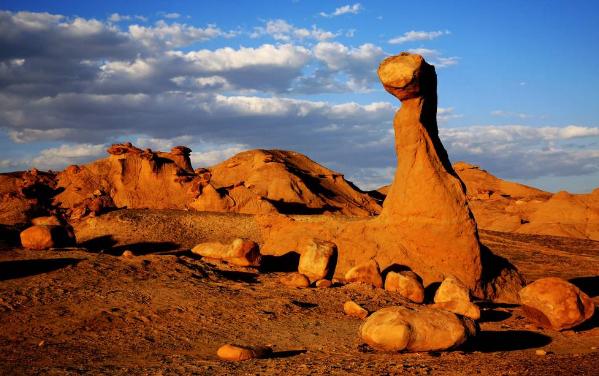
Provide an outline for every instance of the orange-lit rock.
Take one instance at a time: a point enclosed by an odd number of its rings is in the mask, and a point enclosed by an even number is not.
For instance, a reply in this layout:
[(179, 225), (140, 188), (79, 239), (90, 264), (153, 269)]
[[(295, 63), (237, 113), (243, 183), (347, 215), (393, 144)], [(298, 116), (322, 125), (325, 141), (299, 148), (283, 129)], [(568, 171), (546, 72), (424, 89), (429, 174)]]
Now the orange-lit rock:
[(396, 292), (415, 303), (423, 303), (425, 294), (424, 288), (419, 278), (415, 273), (408, 271), (397, 272), (391, 271), (386, 274), (384, 289), (391, 292)]
[(539, 279), (523, 288), (520, 292), (521, 303), (525, 313), (528, 317), (537, 323), (542, 326), (559, 330), (569, 329), (578, 326), (593, 316), (595, 310), (595, 306), (592, 300), (583, 292), (571, 283), (559, 278), (550, 277)]
[(365, 319), (368, 315), (368, 311), (361, 306), (355, 302), (350, 300), (345, 302), (343, 307), (345, 315), (356, 317), (361, 319)]
[(470, 337), (476, 334), (476, 324), (469, 319), (459, 317), (448, 311), (425, 307), (413, 308), (398, 306), (380, 309), (369, 316), (361, 326), (359, 332), (361, 339), (370, 346), (378, 350), (387, 351), (405, 351), (414, 352), (447, 350), (461, 345)]
[(58, 225), (34, 225), (21, 232), (20, 235), (21, 243), (24, 248), (38, 250), (71, 246), (75, 243), (74, 235), (66, 227)]
[(334, 243), (314, 239), (306, 245), (306, 247), (302, 250), (298, 267), (298, 272), (308, 277), (311, 282), (321, 280), (329, 275), (333, 270), (335, 266), (334, 263), (336, 260), (336, 247)]
[(372, 285), (379, 288), (383, 288), (383, 282), (380, 270), (378, 264), (375, 260), (371, 260), (367, 262), (356, 266), (352, 268), (345, 273), (345, 278), (346, 282), (356, 282), (368, 284)]

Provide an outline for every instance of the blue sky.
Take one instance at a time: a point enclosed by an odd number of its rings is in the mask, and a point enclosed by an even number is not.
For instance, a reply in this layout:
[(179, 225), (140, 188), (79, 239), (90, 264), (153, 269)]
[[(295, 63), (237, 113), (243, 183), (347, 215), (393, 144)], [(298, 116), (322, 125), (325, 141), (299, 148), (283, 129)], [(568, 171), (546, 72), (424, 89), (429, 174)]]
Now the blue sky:
[(383, 57), (407, 50), (420, 53), (438, 68), (440, 133), (452, 161), (463, 160), (474, 163), (503, 178), (520, 181), (549, 190), (589, 191), (599, 185), (599, 48), (599, 5), (593, 1), (304, 1), (97, 1), (2, 1), (0, 19), (0, 170), (7, 171), (33, 166), (57, 169), (102, 157), (108, 144), (126, 140), (158, 150), (184, 143), (192, 148), (195, 167), (210, 165), (247, 148), (277, 148), (299, 150), (324, 165), (340, 171), (363, 188), (371, 188), (390, 182), (394, 163), (390, 120), (398, 102), (382, 90), (374, 72)]

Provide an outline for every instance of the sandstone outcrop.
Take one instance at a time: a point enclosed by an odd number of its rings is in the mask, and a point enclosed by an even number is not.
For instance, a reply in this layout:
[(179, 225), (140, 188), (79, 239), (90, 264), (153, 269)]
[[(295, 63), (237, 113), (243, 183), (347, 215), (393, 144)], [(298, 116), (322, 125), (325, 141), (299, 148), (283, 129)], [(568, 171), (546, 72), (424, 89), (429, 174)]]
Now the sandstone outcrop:
[(335, 267), (336, 257), (336, 247), (334, 243), (314, 239), (307, 244), (306, 248), (302, 250), (298, 267), (298, 272), (305, 275), (312, 282), (318, 281), (326, 277), (332, 277), (331, 273)]
[(367, 344), (377, 350), (394, 352), (401, 351), (416, 352), (445, 350), (454, 348), (462, 344), (470, 337), (475, 335), (477, 330), (475, 323), (468, 319), (459, 317), (448, 311), (426, 307), (412, 308), (401, 306), (384, 308), (375, 312), (361, 325), (359, 332), (361, 339)]
[(525, 313), (529, 318), (541, 326), (558, 330), (570, 329), (579, 325), (592, 317), (595, 310), (595, 306), (592, 300), (587, 295), (572, 284), (560, 278), (551, 277), (539, 279), (525, 287), (520, 292), (521, 303)]
[(384, 287), (386, 291), (395, 292), (415, 303), (421, 303), (424, 301), (425, 291), (419, 277), (414, 273), (410, 271), (403, 271), (399, 272), (389, 271), (386, 276)]
[[(189, 209), (201, 211), (232, 212), (251, 214), (284, 213), (304, 214), (329, 213), (364, 216), (378, 214), (381, 208), (377, 201), (344, 179), (342, 175), (317, 164), (305, 156), (295, 152), (276, 150), (252, 150), (241, 153), (213, 167), (193, 169), (190, 158), (191, 149), (183, 146), (174, 147), (170, 152), (143, 150), (127, 143), (113, 145), (108, 149), (109, 157), (82, 166), (71, 166), (56, 175), (57, 188), (62, 191), (55, 198), (56, 205), (72, 212), (71, 216), (77, 219), (115, 208)], [(95, 197), (94, 192), (105, 193)]]
[(192, 249), (192, 253), (200, 255), (207, 258), (222, 260), (234, 265), (246, 267), (256, 267), (260, 266), (261, 256), (258, 244), (251, 240), (237, 238), (232, 241), (231, 244), (223, 244), (219, 242), (210, 242), (198, 244)]
[[(476, 296), (494, 298), (487, 293), (494, 289), (487, 289), (502, 272), (482, 263), (476, 223), (469, 209), (463, 185), (453, 169), (439, 138), (436, 120), (437, 99), (435, 70), (420, 55), (403, 54), (383, 60), (378, 72), (384, 88), (403, 102), (394, 120), (396, 151), (398, 158), (395, 180), (383, 205), (382, 213), (373, 220), (345, 221), (332, 219), (304, 222), (285, 217), (267, 216), (258, 219), (262, 226), (265, 243), (262, 250), (266, 254), (280, 254), (301, 248), (309, 236), (334, 242), (338, 249), (337, 275), (342, 275), (355, 266), (373, 259), (384, 269), (394, 264), (405, 265), (421, 276), (425, 285), (442, 280), (449, 275), (456, 275)], [(509, 273), (503, 273), (503, 280), (519, 286), (520, 280), (512, 267)]]
[(32, 218), (52, 214), (58, 214), (52, 204), (52, 198), (57, 193), (54, 173), (50, 172), (43, 172), (36, 169), (32, 169), (28, 171), (8, 173), (0, 174), (0, 224), (7, 225), (17, 225), (28, 224)]

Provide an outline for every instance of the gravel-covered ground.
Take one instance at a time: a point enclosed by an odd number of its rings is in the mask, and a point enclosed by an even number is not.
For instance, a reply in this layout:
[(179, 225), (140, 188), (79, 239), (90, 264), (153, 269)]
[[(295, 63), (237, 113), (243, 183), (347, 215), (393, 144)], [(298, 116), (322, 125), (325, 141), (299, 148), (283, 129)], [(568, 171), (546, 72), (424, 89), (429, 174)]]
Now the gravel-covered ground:
[[(129, 260), (118, 255), (126, 246), (98, 252), (81, 249), (30, 251), (14, 248), (0, 250), (0, 374), (125, 374), (129, 375), (194, 374), (221, 375), (240, 374), (341, 375), (430, 374), (545, 375), (596, 374), (599, 367), (599, 314), (578, 330), (559, 332), (539, 329), (526, 320), (517, 306), (484, 304), (480, 335), (460, 350), (440, 353), (404, 354), (377, 353), (362, 345), (357, 334), (361, 320), (344, 316), (341, 305), (350, 298), (372, 310), (404, 302), (401, 298), (383, 290), (351, 285), (322, 289), (293, 289), (278, 284), (281, 271), (262, 272), (233, 268), (223, 264), (211, 265), (191, 255), (187, 250), (168, 251), (149, 242), (136, 250), (141, 255)], [(599, 303), (599, 242), (537, 236), (481, 232), (482, 241), (495, 252), (513, 261), (530, 281), (543, 276), (555, 276), (571, 279)], [(218, 347), (226, 343), (273, 346), (272, 358), (233, 363), (219, 361), (215, 354)], [(544, 356), (535, 355), (535, 349), (544, 349), (549, 353)]]

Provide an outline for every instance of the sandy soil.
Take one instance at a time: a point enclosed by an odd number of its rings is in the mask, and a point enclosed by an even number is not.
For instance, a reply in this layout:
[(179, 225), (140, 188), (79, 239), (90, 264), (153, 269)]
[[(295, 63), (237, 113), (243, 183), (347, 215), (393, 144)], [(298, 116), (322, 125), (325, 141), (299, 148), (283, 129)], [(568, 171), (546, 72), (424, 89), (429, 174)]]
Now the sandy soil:
[[(339, 286), (327, 289), (291, 289), (278, 284), (278, 279), (284, 271), (271, 268), (260, 272), (219, 264), (213, 265), (195, 257), (186, 250), (166, 251), (150, 242), (136, 245), (139, 256), (129, 260), (118, 256), (125, 247), (121, 245), (100, 252), (81, 249), (33, 251), (12, 248), (0, 251), (0, 374), (125, 374), (129, 375), (196, 374), (218, 375), (247, 374), (346, 375), (398, 374), (501, 375), (596, 374), (599, 362), (599, 313), (588, 323), (574, 331), (556, 332), (538, 328), (527, 321), (518, 306), (483, 304), (480, 335), (460, 350), (441, 353), (395, 354), (373, 352), (361, 344), (357, 334), (361, 320), (346, 317), (342, 311), (342, 304), (350, 298), (372, 310), (404, 302), (397, 295), (359, 285)], [(556, 276), (570, 279), (599, 302), (599, 242), (552, 237), (481, 232), (482, 241), (495, 252), (513, 261), (530, 281), (543, 276)], [(273, 346), (274, 354), (271, 358), (235, 363), (222, 362), (215, 357), (216, 348), (225, 343)], [(548, 351), (546, 356), (535, 355), (535, 348)]]

